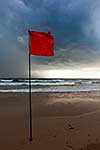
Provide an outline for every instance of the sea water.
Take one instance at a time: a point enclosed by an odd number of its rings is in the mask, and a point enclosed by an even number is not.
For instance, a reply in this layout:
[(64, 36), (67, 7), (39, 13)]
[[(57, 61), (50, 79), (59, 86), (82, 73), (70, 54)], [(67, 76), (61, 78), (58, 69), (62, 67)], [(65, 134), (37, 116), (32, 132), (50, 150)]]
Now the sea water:
[[(82, 92), (93, 91), (100, 91), (100, 79), (32, 79), (31, 82), (32, 88), (32, 92), (77, 92), (84, 91)], [(28, 86), (29, 84), (29, 80), (27, 79), (0, 79), (0, 92), (29, 92)]]

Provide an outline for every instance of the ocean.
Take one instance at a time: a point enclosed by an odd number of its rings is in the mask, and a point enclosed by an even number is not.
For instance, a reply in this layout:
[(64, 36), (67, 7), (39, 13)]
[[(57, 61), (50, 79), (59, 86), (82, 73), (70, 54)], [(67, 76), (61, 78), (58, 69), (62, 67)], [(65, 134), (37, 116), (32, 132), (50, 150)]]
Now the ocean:
[[(32, 79), (31, 82), (32, 88), (32, 92), (80, 92), (84, 91), (82, 92), (95, 91), (100, 91), (100, 79)], [(28, 89), (29, 83), (28, 79), (0, 79), (0, 92), (29, 92), (29, 87)]]

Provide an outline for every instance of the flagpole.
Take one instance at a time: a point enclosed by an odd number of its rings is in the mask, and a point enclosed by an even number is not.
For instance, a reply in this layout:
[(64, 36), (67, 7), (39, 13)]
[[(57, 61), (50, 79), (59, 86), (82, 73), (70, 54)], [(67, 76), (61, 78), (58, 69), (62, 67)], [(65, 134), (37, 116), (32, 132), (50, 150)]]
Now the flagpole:
[[(29, 140), (31, 143), (32, 139), (32, 106), (31, 101), (32, 97), (31, 92), (31, 55), (29, 50)], [(29, 40), (30, 42), (30, 38), (29, 36)], [(30, 45), (29, 43), (29, 47), (30, 49)], [(28, 33), (30, 32), (29, 30)]]

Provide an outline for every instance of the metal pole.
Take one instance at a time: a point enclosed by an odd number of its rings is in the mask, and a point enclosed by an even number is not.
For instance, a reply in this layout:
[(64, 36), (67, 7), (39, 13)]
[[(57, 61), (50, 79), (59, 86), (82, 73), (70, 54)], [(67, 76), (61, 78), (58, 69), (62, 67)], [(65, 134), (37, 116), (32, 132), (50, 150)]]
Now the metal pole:
[[(31, 91), (31, 56), (29, 51), (29, 140), (31, 143), (32, 139), (32, 111), (31, 98), (32, 98)], [(29, 30), (28, 32), (30, 32)], [(30, 39), (29, 38), (29, 40), (30, 40)], [(30, 48), (30, 45), (29, 46)]]

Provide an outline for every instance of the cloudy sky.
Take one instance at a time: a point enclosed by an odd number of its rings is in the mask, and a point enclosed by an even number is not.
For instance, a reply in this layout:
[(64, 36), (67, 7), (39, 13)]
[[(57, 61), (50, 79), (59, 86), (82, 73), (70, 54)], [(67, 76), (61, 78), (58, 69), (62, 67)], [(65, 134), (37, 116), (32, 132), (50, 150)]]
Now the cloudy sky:
[(100, 17), (100, 0), (76, 0), (78, 1), (72, 0), (1, 0), (0, 3), (0, 77), (28, 77), (28, 30), (45, 31), (50, 31), (54, 35), (55, 41), (55, 54), (53, 57), (49, 57), (31, 56), (32, 64), (32, 73), (33, 77), (66, 77), (70, 78), (83, 77), (90, 77), (94, 78), (96, 77), (100, 77)]

